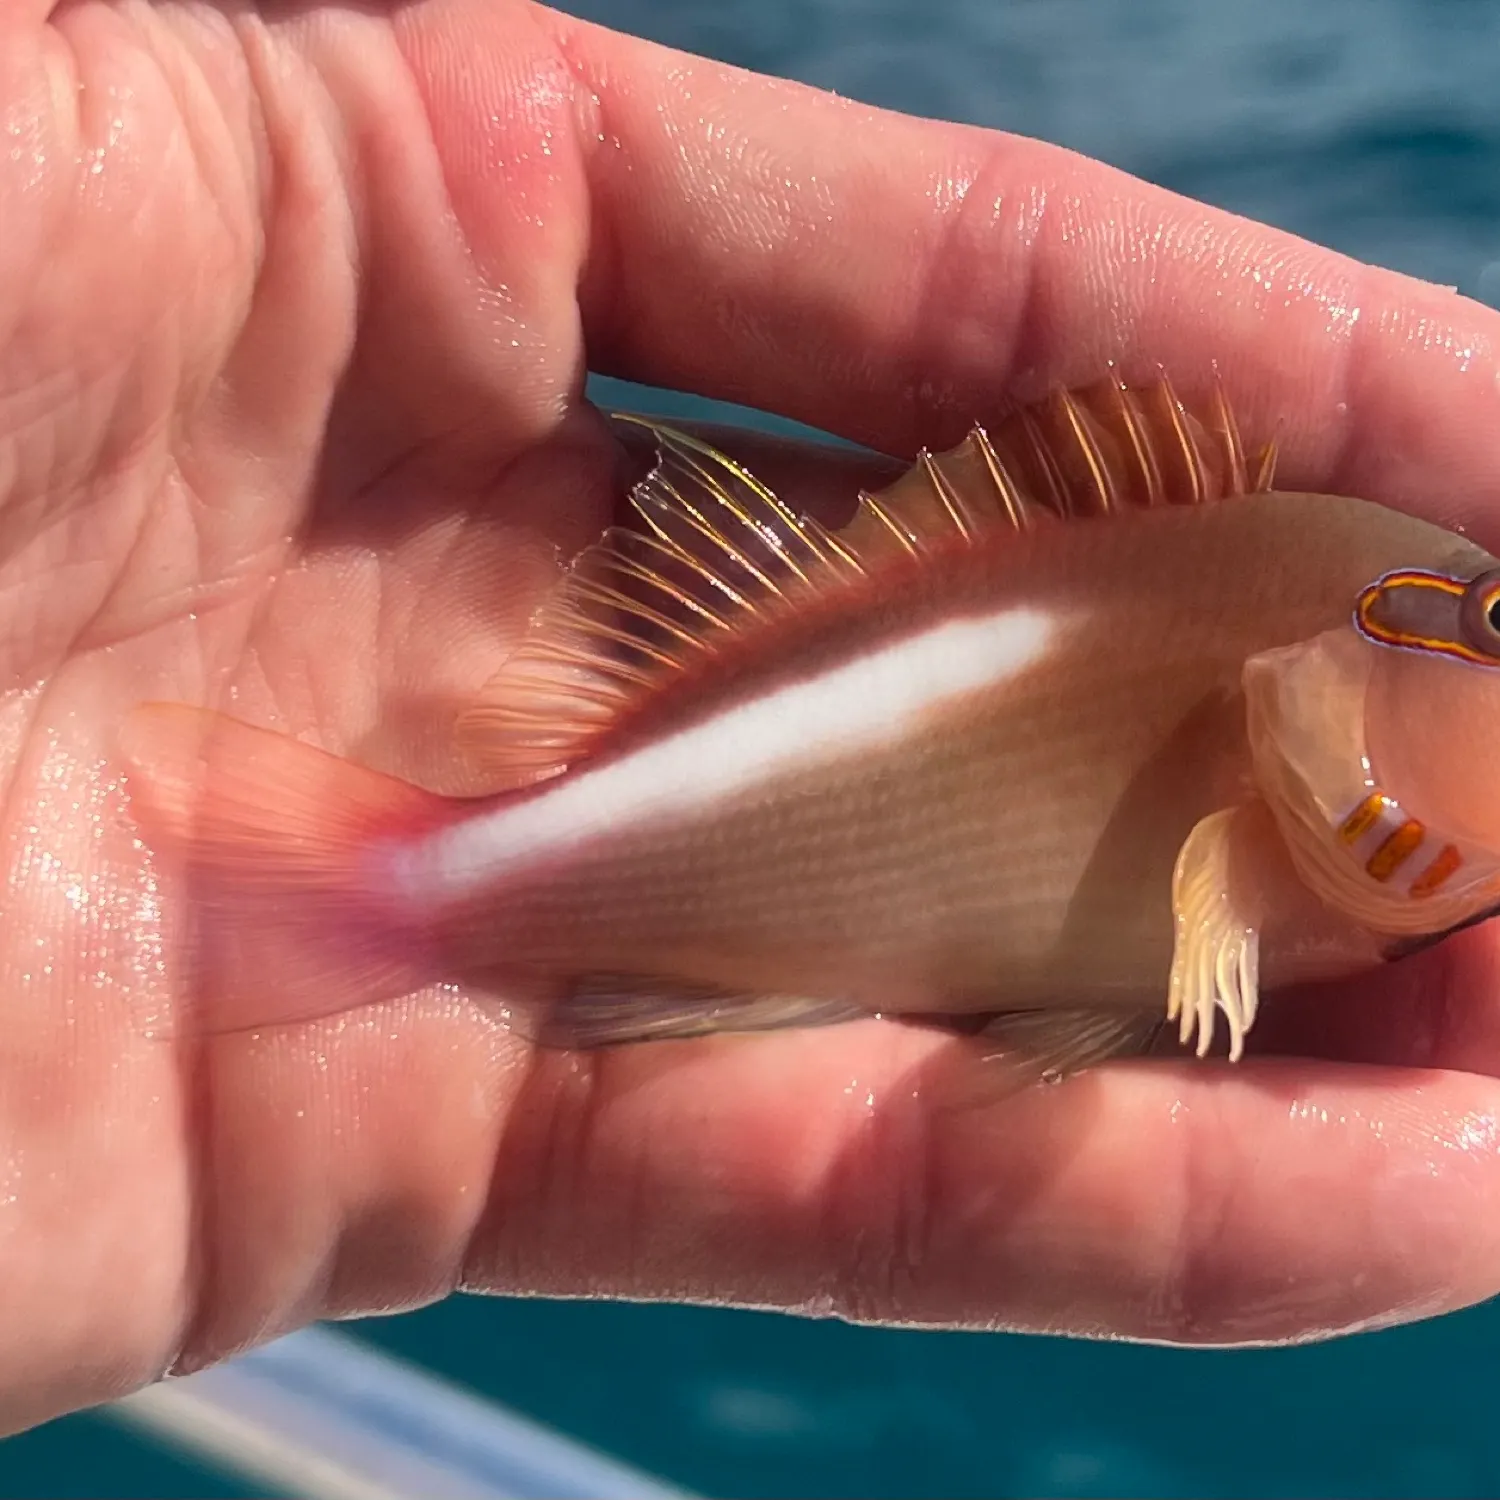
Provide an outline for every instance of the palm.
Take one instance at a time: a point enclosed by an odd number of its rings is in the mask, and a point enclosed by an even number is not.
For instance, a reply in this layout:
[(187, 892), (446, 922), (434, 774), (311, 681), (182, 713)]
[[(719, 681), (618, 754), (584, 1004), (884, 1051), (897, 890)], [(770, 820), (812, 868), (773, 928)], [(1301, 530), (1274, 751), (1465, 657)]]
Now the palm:
[[(110, 1353), (111, 1381), (134, 1382), (170, 1364), (197, 1317), (196, 1342), (243, 1339), (286, 1301), (257, 1210), (242, 1218), (259, 1170), (318, 1175), (340, 1085), (292, 1066), (284, 1043), (230, 1042), (209, 1052), (143, 1039), (134, 1018), (174, 1007), (174, 965), (157, 943), (175, 901), (134, 836), (111, 760), (122, 714), (145, 696), (220, 704), (428, 779), (442, 771), (435, 707), (483, 681), (553, 560), (543, 542), (570, 547), (597, 519), (611, 480), (606, 440), (574, 418), (583, 358), (575, 304), (577, 173), (530, 186), (526, 213), (456, 229), (443, 209), (488, 211), (448, 195), (415, 88), (373, 122), (365, 151), (418, 143), (362, 205), (368, 258), (351, 256), (350, 182), (333, 167), (334, 141), (306, 119), (293, 86), (268, 99), (258, 141), (243, 45), (221, 16), (82, 7), (3, 52), (10, 79), (62, 94), (0, 176), (0, 215), (8, 226), (0, 288), (11, 334), (0, 357), (0, 470), (9, 480), (4, 533), (8, 920), (2, 935), (9, 1035), (3, 1129), (14, 1150), (11, 1213), (28, 1221), (86, 1212), (87, 1228), (58, 1257), (6, 1259), (4, 1300), (11, 1308), (49, 1305), (60, 1338), (83, 1319), (130, 1351), (128, 1368)], [(479, 1081), (502, 1053), (470, 1019), (429, 1013), (405, 1020), (399, 1058), (383, 1046), (391, 1021), (354, 1026), (331, 1069), (398, 1073), (423, 1106), (387, 1127), (430, 1164), (452, 1153), (452, 1112), (483, 1108), (472, 1084), (455, 1101), (445, 1049), (469, 1047)], [(496, 153), (525, 156), (552, 129), (560, 163), (573, 156), (564, 109), (498, 133)], [(374, 113), (373, 82), (400, 61), (392, 28), (376, 27), (348, 103)], [(242, 1298), (267, 1303), (218, 1327), (214, 1309)], [(357, 1196), (319, 1202), (316, 1213), (360, 1212)], [(206, 1210), (198, 1189), (210, 1178), (220, 1186)]]
[[(532, 1056), (459, 998), (430, 995), (315, 1027), (180, 1046), (143, 1037), (138, 1018), (173, 1010), (176, 891), (137, 842), (111, 753), (123, 713), (146, 697), (212, 703), (438, 786), (458, 789), (445, 717), (495, 666), (555, 562), (594, 533), (615, 490), (615, 447), (579, 398), (585, 351), (634, 375), (756, 401), (895, 449), (947, 436), (1020, 370), (1078, 379), (1109, 325), (1123, 344), (1202, 367), (1207, 283), (1184, 261), (1174, 299), (1147, 266), (1132, 312), (1046, 290), (1061, 253), (952, 199), (960, 181), (1085, 183), (1105, 210), (1121, 179), (980, 134), (871, 117), (840, 135), (839, 105), (677, 60), (520, 4), (428, 4), (380, 14), (76, 4), (43, 21), (41, 0), (0, 15), (0, 99), (14, 103), (0, 160), (0, 663), (5, 674), (6, 1047), (0, 1054), (0, 1303), (15, 1312), (0, 1377), (13, 1427), (323, 1314), (406, 1305), (455, 1285), (727, 1297), (960, 1322), (1015, 1321), (1177, 1336), (1281, 1335), (1415, 1307), (1431, 1282), (1459, 1301), (1489, 1284), (1396, 1243), (1350, 1245), (1377, 1268), (1346, 1295), (1335, 1254), (1321, 1303), (1257, 1302), (1263, 1277), (1317, 1256), (1291, 1235), (1267, 1271), (1194, 1234), (1199, 1199), (1180, 1203), (1179, 1241), (1118, 1241), (1140, 1152), (1169, 1163), (1187, 1150), (1163, 1101), (1196, 1098), (1213, 1140), (1286, 1110), (1243, 1085), (1131, 1073), (1079, 1083), (1059, 1134), (1053, 1099), (1015, 1100), (1003, 1129), (931, 1121), (910, 1085), (934, 1041), (869, 1023), (829, 1037), (695, 1044), (596, 1061)], [(1319, 291), (1355, 274), (1330, 256), (1306, 277), (1315, 317), (1247, 324), (1230, 304), (1210, 353), (1237, 362), (1252, 400), (1313, 416), (1289, 444), (1307, 479), (1423, 498), (1420, 452), (1364, 451), (1316, 419), (1357, 382), (1370, 431), (1422, 389), (1438, 478), (1482, 507), (1492, 454), (1473, 435), (1441, 348), (1406, 380), (1336, 345)], [(1312, 1200), (1367, 1155), (1357, 1130), (1285, 1190)], [(1441, 1106), (1454, 1121), (1490, 1107), (1488, 1083), (1452, 1081)], [(1028, 244), (1032, 326), (997, 292)], [(1342, 1100), (1385, 1097), (1386, 1075), (1349, 1074), (1317, 1085)], [(1319, 371), (1295, 393), (1270, 374), (1265, 339), (1281, 354)], [(986, 319), (1009, 357), (978, 360), (965, 340)], [(1198, 210), (1134, 188), (1152, 212), (1197, 225)], [(901, 211), (913, 232), (837, 238)], [(1427, 292), (1370, 288), (1412, 319)], [(952, 310), (945, 345), (922, 297)]]

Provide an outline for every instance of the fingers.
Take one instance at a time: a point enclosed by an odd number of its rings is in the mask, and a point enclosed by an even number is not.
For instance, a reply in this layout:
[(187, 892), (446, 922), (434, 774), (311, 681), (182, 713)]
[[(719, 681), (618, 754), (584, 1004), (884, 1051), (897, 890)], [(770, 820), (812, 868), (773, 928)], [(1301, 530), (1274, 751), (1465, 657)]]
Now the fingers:
[(1500, 1077), (1500, 1008), (1494, 1001), (1500, 990), (1500, 928), (1492, 922), (1461, 933), (1443, 943), (1352, 982), (1308, 987), (1272, 996), (1250, 1040), (1251, 1051), (1345, 1061), (1384, 1067), (1457, 1070)]
[(186, 1369), (319, 1316), (396, 1311), (451, 1289), (724, 1302), (887, 1322), (1039, 1330), (1205, 1344), (1298, 1340), (1417, 1318), (1476, 1302), (1500, 1290), (1500, 1083), (1460, 1073), (1259, 1060), (1237, 1066), (1154, 1063), (1115, 1066), (987, 1108), (953, 1113), (937, 1104), (961, 1042), (879, 1020), (821, 1031), (635, 1047), (588, 1055), (529, 1052), (457, 1000), (428, 998), (282, 1034), (220, 1039), (205, 1059), (201, 1239), (195, 1318), (181, 1360)]
[(866, 1320), (1027, 1329), (1213, 1344), (1301, 1339), (1404, 1320), (1477, 1301), (1500, 1287), (1499, 1160), (1493, 1146), (1500, 1084), (1461, 1075), (1284, 1063), (1115, 1067), (1052, 1089), (1034, 1089), (995, 1108), (948, 1115), (932, 1107), (932, 1075), (952, 1041), (873, 1021), (823, 1033), (622, 1050), (577, 1073), (555, 1059), (540, 1064), (506, 1127), (489, 1204), (465, 1264), (468, 1285), (495, 1289), (681, 1298), (793, 1308)]
[(1469, 522), (1500, 505), (1500, 471), (1493, 462), (1500, 316), (1447, 291), (1379, 270), (1136, 181), (1112, 169), (1035, 141), (895, 115), (674, 52), (542, 11), (581, 84), (592, 218), (588, 267), (580, 295), (593, 368), (771, 409), (894, 453), (951, 440), (1008, 392), (1034, 396), (1051, 383), (1096, 379), (1113, 359), (1128, 373), (1164, 364), (1187, 393), (1203, 389), (1216, 361), (1254, 441), (1281, 427), (1287, 486), (1340, 488)]

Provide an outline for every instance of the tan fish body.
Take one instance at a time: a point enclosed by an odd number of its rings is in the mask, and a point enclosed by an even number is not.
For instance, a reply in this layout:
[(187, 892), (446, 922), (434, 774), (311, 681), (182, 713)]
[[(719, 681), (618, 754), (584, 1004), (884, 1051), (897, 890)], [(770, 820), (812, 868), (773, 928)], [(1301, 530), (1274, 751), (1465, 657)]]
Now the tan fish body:
[(1385, 693), (1378, 740), (1409, 700), (1441, 720), (1449, 674), (1500, 710), (1500, 677), (1448, 616), (1495, 559), (1451, 533), (1359, 499), (1279, 493), (1256, 485), (1222, 404), (1200, 425), (1162, 385), (1140, 394), (1113, 385), (1057, 400), (914, 470), (835, 534), (792, 514), (741, 468), (691, 438), (655, 428), (662, 461), (635, 496), (641, 532), (612, 532), (583, 557), (461, 727), (465, 744), (516, 790), (478, 801), (450, 802), (266, 733), (183, 709), (143, 709), (130, 742), (146, 819), (184, 856), (196, 901), (197, 1023), (214, 1030), (295, 1020), (452, 978), (494, 994), (545, 1040), (579, 1044), (832, 1020), (863, 1013), (974, 1014), (1045, 1068), (1071, 1068), (1142, 1045), (1169, 1015), (1203, 1051), (1221, 1014), (1237, 1056), (1260, 990), (1374, 966), (1399, 942), (1461, 924), (1500, 901), (1500, 827), (1441, 827), (1414, 814), (1435, 767), (1404, 768), (1398, 792), (1371, 765), (1366, 704)]

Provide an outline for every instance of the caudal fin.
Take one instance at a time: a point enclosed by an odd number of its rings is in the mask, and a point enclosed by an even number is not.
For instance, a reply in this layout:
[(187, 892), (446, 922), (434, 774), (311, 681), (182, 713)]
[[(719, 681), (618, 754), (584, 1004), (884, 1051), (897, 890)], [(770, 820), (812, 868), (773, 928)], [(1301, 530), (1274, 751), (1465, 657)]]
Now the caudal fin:
[(183, 983), (168, 1015), (142, 1018), (154, 1032), (222, 1033), (309, 1020), (411, 992), (442, 977), (429, 937), (390, 877), (389, 853), (405, 838), (441, 820), (445, 799), (292, 739), (215, 713), (181, 705), (149, 704), (130, 715), (122, 740), (132, 811), (189, 909), (181, 950)]

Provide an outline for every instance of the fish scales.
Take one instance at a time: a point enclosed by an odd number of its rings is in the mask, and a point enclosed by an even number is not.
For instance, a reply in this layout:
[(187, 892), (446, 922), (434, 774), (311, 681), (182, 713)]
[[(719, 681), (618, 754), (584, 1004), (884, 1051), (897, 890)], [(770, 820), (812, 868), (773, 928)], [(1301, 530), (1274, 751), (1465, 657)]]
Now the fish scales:
[[(1056, 527), (998, 545), (971, 579), (884, 621), (892, 635), (965, 608), (1033, 608), (1057, 623), (1046, 653), (990, 692), (968, 695), (890, 746), (857, 745), (821, 765), (759, 779), (739, 795), (678, 818), (658, 807), (637, 825), (621, 806), (611, 832), (566, 865), (518, 873), (485, 940), (520, 966), (686, 973), (701, 983), (825, 992), (859, 973), (867, 1003), (880, 1004), (885, 983), (902, 1009), (1005, 1008), (1059, 985), (1091, 986), (1107, 952), (1113, 999), (1130, 1004), (1159, 989), (1171, 954), (1170, 873), (1190, 828), (1251, 774), (1236, 677), (1245, 656), (1337, 626), (1361, 585), (1411, 552), (1403, 517), (1380, 535), (1362, 529), (1331, 570), (1317, 542), (1349, 530), (1349, 506), (1277, 494), (1196, 511), (1142, 512), (1080, 537)], [(1091, 894), (1085, 879), (1108, 839), (1133, 851), (1131, 878)], [(1243, 586), (1247, 566), (1274, 580), (1277, 609), (1266, 610), (1263, 587)], [(688, 721), (708, 723), (709, 679)], [(1091, 905), (1087, 924), (1068, 920), (1082, 900)], [(778, 679), (796, 668), (784, 658), (766, 669)], [(1193, 729), (1179, 751), (1173, 739), (1185, 723)], [(1211, 616), (1212, 635), (1192, 629)]]

